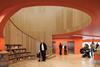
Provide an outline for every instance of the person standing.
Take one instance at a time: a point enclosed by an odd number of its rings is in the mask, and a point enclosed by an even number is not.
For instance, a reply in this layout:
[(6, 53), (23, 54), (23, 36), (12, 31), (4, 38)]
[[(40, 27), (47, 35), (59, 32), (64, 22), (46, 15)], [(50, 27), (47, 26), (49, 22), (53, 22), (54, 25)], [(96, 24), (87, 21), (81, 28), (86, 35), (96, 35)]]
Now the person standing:
[(46, 59), (46, 53), (47, 47), (46, 43), (42, 42), (40, 44), (40, 50), (42, 57), (42, 61), (45, 61)]
[(64, 55), (67, 55), (67, 48), (65, 44), (64, 47)]
[(95, 50), (95, 45), (93, 41), (90, 45), (91, 49), (90, 48), (91, 59), (93, 56), (93, 54)]
[(60, 42), (59, 49), (59, 54), (62, 55), (62, 46)]
[(96, 45), (96, 51), (99, 46), (98, 42)]

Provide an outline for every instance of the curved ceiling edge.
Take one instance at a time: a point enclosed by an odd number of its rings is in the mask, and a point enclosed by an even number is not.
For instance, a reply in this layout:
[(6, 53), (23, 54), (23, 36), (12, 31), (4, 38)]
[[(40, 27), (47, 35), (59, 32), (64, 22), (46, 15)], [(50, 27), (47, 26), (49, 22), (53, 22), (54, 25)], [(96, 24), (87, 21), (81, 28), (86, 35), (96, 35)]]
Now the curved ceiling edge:
[(82, 29), (86, 27), (90, 24), (92, 18), (86, 13), (82, 11), (75, 9), (67, 7), (55, 6), (32, 6), (34, 7), (29, 7), (23, 8), (16, 12), (11, 18), (16, 26), (17, 26), (22, 30), (25, 32), (37, 32), (48, 31), (53, 33), (54, 34), (60, 34), (67, 33), (75, 31)]

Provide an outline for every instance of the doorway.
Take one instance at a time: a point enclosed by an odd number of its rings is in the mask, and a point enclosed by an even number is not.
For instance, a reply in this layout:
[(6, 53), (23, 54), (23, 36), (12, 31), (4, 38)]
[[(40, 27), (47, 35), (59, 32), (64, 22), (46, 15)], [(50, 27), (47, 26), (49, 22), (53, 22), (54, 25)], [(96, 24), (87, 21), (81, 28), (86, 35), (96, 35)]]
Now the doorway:
[(68, 41), (68, 53), (70, 54), (74, 54), (74, 41)]

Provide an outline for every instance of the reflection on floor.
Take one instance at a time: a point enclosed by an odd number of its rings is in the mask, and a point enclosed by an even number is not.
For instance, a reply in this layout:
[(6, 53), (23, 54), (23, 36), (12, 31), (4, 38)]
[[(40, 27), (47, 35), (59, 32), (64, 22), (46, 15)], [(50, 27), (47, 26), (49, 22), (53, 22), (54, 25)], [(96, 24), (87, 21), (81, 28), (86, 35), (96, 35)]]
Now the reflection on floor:
[(39, 62), (36, 60), (27, 60), (19, 62), (12, 64), (11, 63), (9, 67), (100, 67), (100, 64), (95, 65), (95, 61), (94, 63), (93, 59), (85, 58), (83, 58), (79, 55), (68, 55), (64, 56), (58, 56), (51, 59), (47, 59), (46, 62)]

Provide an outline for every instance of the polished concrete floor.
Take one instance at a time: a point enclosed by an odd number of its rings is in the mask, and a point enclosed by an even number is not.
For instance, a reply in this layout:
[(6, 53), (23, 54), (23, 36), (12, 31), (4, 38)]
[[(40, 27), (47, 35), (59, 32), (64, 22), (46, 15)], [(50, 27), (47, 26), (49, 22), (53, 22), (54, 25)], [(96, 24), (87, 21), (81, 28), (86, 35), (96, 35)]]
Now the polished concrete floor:
[(36, 60), (26, 60), (22, 61), (12, 64), (11, 63), (9, 67), (100, 67), (100, 63), (98, 63), (96, 64), (93, 60), (93, 59), (86, 58), (82, 58), (81, 55), (77, 55), (69, 54), (71, 55), (61, 56), (57, 56), (53, 58), (49, 59), (48, 59), (44, 62), (39, 62)]

